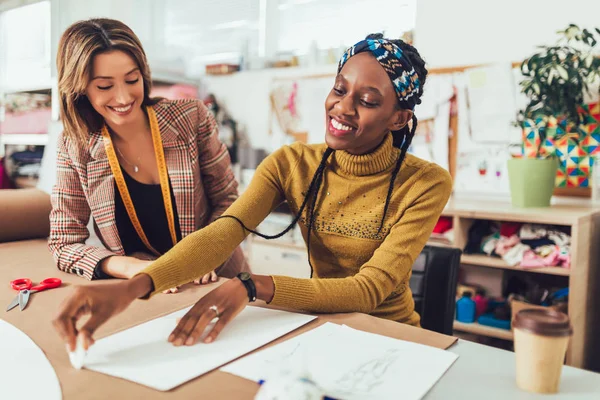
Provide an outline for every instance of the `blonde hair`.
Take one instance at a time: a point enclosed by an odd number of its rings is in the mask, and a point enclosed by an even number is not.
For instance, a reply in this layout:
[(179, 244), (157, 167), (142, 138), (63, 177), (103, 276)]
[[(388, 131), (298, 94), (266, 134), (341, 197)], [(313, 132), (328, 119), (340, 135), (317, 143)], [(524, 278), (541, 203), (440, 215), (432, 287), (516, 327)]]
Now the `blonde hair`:
[(93, 107), (85, 94), (91, 75), (94, 56), (98, 54), (114, 50), (119, 50), (123, 51), (132, 57), (139, 68), (143, 79), (144, 93), (143, 105), (154, 105), (159, 99), (150, 98), (151, 82), (150, 69), (148, 65), (146, 55), (138, 38), (128, 26), (118, 20), (99, 18), (76, 22), (64, 32), (59, 42), (57, 58), (58, 84), (58, 89), (60, 100), (60, 112), (65, 135), (81, 144), (86, 143), (89, 133), (100, 131), (104, 124), (104, 119)]

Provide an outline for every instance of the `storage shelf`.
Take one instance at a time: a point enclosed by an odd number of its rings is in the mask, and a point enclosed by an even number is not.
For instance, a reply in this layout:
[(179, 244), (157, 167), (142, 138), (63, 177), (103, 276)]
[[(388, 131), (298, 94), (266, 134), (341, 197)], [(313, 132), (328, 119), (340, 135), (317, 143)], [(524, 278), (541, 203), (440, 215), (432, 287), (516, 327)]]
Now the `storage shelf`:
[(52, 88), (52, 86), (50, 82), (46, 83), (38, 84), (31, 85), (15, 86), (9, 86), (1, 88), (0, 91), (5, 94), (28, 93), (35, 93), (46, 94), (50, 92)]
[(511, 341), (513, 340), (513, 332), (508, 330), (493, 327), (480, 324), (476, 322), (472, 323), (466, 323), (460, 322), (455, 320), (453, 324), (454, 330), (483, 336), (496, 338)]
[(185, 84), (195, 86), (199, 86), (199, 80), (192, 79), (182, 75), (165, 72), (153, 72), (151, 77), (154, 84), (157, 85), (164, 85)]
[(500, 258), (497, 258), (484, 255), (471, 255), (463, 254), (461, 257), (461, 264), (494, 268), (510, 270), (515, 270), (536, 273), (565, 276), (570, 276), (570, 269), (559, 267), (554, 267), (532, 268), (526, 269), (519, 266), (510, 266), (505, 261)]
[(0, 143), (4, 145), (46, 145), (48, 142), (48, 134), (44, 133), (38, 134), (18, 133), (20, 134), (0, 134)]
[(596, 215), (600, 215), (600, 207), (591, 203), (589, 199), (560, 198), (555, 196), (550, 207), (534, 208), (518, 208), (513, 206), (509, 203), (500, 201), (479, 201), (471, 199), (457, 198), (451, 199), (442, 213), (442, 215), (452, 217), (458, 217), (466, 219), (477, 219), (509, 222), (507, 221), (526, 223), (545, 224), (569, 226), (580, 223), (581, 220)]

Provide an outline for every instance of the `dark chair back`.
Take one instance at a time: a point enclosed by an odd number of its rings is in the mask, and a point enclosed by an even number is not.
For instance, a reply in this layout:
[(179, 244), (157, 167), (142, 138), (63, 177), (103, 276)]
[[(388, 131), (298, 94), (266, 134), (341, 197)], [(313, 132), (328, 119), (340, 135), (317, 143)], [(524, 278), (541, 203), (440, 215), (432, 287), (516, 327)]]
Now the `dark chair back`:
[(455, 315), (455, 303), (458, 272), (460, 261), (461, 251), (455, 248), (432, 246), (426, 246), (414, 263), (410, 282), (410, 286), (415, 304), (415, 310), (421, 315), (421, 326), (426, 329), (449, 335), (453, 334), (453, 322)]

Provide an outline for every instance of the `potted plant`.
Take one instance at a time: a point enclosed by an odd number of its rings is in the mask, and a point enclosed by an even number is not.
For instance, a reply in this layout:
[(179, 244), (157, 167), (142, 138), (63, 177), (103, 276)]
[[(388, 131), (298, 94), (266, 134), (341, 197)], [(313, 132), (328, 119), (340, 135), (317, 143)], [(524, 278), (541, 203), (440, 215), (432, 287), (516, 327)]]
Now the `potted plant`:
[(512, 201), (514, 206), (525, 207), (540, 207), (549, 206), (551, 197), (554, 190), (560, 152), (548, 150), (556, 141), (566, 137), (578, 146), (582, 137), (587, 134), (585, 127), (588, 115), (584, 107), (584, 92), (589, 93), (591, 84), (600, 77), (600, 59), (594, 53), (597, 42), (595, 34), (600, 35), (600, 30), (596, 28), (595, 33), (571, 24), (565, 30), (557, 32), (560, 36), (557, 44), (550, 46), (538, 46), (540, 51), (534, 54), (520, 65), (523, 79), (520, 83), (523, 92), (529, 99), (527, 106), (519, 112), (519, 122), (524, 131), (524, 139), (534, 143), (532, 151), (525, 152), (524, 157), (509, 160), (508, 169)]

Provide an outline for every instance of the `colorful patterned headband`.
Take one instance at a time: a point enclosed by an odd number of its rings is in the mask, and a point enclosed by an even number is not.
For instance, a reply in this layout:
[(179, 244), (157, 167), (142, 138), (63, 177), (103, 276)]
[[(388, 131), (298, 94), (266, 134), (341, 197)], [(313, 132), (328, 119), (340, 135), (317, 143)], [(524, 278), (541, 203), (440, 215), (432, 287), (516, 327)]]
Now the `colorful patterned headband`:
[(421, 102), (417, 94), (421, 84), (419, 78), (413, 66), (407, 57), (405, 57), (402, 50), (396, 44), (384, 39), (366, 39), (357, 43), (346, 51), (340, 60), (338, 68), (338, 74), (346, 62), (353, 56), (359, 53), (367, 51), (372, 53), (388, 75), (395, 89), (401, 107), (407, 109), (414, 110), (415, 106)]

